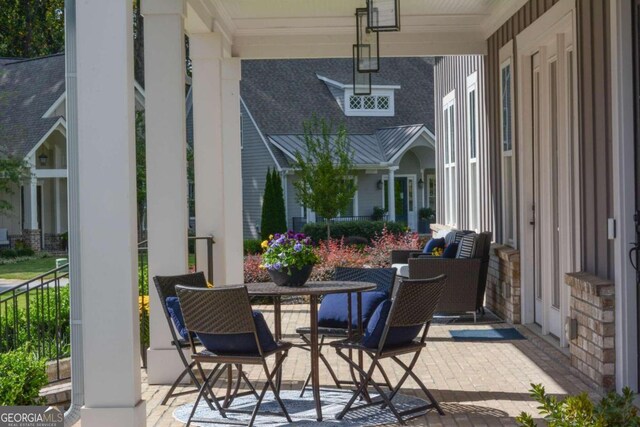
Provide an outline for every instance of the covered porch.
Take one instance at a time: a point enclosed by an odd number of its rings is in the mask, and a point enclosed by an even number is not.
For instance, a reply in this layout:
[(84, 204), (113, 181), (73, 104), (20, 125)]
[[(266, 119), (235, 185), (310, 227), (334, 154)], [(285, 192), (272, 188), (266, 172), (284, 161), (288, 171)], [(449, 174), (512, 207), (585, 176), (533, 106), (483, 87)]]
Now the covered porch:
[[(172, 410), (158, 405), (165, 384), (170, 384), (182, 370), (163, 316), (159, 298), (151, 290), (150, 315), (150, 344), (146, 374), (140, 370), (136, 275), (137, 263), (132, 20), (131, 1), (85, 2), (67, 0), (67, 115), (70, 273), (72, 286), (72, 305), (81, 309), (72, 315), (73, 399), (67, 422), (81, 421), (84, 426), (114, 426), (173, 425)], [(186, 57), (184, 38), (188, 35), (193, 98), (196, 225), (197, 236), (215, 236), (213, 277), (216, 287), (243, 283), (242, 208), (239, 80), (242, 59), (265, 58), (351, 57), (355, 34), (354, 10), (365, 2), (326, 1), (202, 0), (143, 0), (145, 47), (146, 146), (147, 169), (149, 276), (187, 274), (188, 187), (186, 161), (185, 67)], [(433, 327), (428, 353), (421, 358), (420, 370), (443, 402), (449, 405), (451, 416), (427, 420), (434, 425), (512, 425), (514, 415), (535, 406), (527, 397), (529, 381), (544, 382), (552, 392), (569, 393), (591, 389), (564, 364), (562, 353), (536, 338), (515, 344), (451, 343), (448, 337), (450, 326)], [(402, 2), (402, 32), (381, 35), (381, 56), (487, 55), (487, 39), (523, 6), (527, 0), (451, 2), (444, 0)], [(296, 388), (306, 372), (305, 353), (291, 358), (284, 387)], [(306, 320), (304, 310), (293, 310), (287, 319), (287, 330)], [(395, 196), (391, 185), (388, 199), (392, 213)], [(207, 272), (206, 264), (196, 268)]]
[[(521, 340), (484, 342), (480, 341), (457, 341), (451, 336), (451, 331), (498, 329), (510, 327), (504, 323), (493, 323), (478, 325), (445, 322), (433, 324), (430, 330), (428, 344), (415, 369), (439, 402), (447, 415), (441, 416), (434, 411), (410, 421), (410, 425), (449, 426), (516, 426), (515, 417), (524, 411), (535, 415), (537, 403), (529, 396), (530, 382), (542, 383), (549, 392), (560, 396), (587, 392), (593, 398), (600, 399), (600, 394), (572, 370), (567, 356), (523, 327), (517, 327), (527, 339)], [(179, 427), (185, 424), (178, 420), (195, 398), (191, 395), (170, 399), (167, 405), (160, 404), (169, 386), (150, 385), (143, 373), (142, 395), (147, 404), (147, 426)], [(282, 391), (285, 404), (294, 406), (289, 410), (294, 419), (305, 418), (304, 406), (296, 408), (294, 402), (299, 396), (303, 380), (310, 368), (307, 352), (298, 351), (290, 354), (285, 366)], [(308, 306), (292, 304), (283, 306), (283, 329), (285, 338), (293, 341), (296, 337), (295, 330), (298, 325), (308, 323)], [(392, 414), (386, 419), (383, 411), (363, 410), (361, 414), (354, 413), (351, 422), (371, 416), (375, 423), (386, 424), (393, 421)], [(340, 378), (349, 377), (347, 366), (330, 348), (324, 351)], [(248, 378), (262, 381), (264, 376), (258, 367), (247, 367)], [(412, 382), (403, 391), (404, 395), (421, 398), (420, 390)], [(335, 387), (324, 366), (321, 372), (322, 388)], [(257, 306), (264, 313), (269, 325), (273, 324), (273, 306)], [(385, 363), (392, 384), (399, 379), (401, 373)], [(336, 421), (330, 416), (326, 416), (326, 426)], [(309, 401), (311, 392), (307, 390), (304, 397)], [(221, 387), (217, 392), (225, 393)], [(218, 386), (226, 386), (223, 381)]]

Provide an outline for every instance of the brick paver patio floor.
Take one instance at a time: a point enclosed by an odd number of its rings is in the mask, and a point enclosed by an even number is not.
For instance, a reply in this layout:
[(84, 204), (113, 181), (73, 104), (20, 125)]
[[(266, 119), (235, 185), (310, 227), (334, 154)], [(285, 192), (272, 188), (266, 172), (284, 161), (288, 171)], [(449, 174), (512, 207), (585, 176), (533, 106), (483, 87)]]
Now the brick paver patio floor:
[[(527, 340), (483, 342), (454, 342), (448, 332), (455, 329), (483, 329), (511, 326), (506, 324), (458, 325), (435, 325), (430, 329), (428, 344), (415, 369), (426, 385), (440, 402), (447, 415), (443, 416), (434, 413), (412, 420), (411, 425), (446, 426), (516, 426), (515, 418), (522, 410), (534, 412), (537, 404), (530, 399), (528, 391), (532, 382), (544, 384), (548, 391), (558, 395), (587, 391), (595, 399), (599, 394), (570, 368), (567, 356), (523, 327), (517, 327)], [(143, 397), (146, 401), (148, 417), (147, 425), (163, 427), (185, 425), (173, 419), (173, 411), (180, 405), (191, 402), (195, 399), (195, 394), (172, 399), (167, 406), (159, 405), (169, 386), (149, 386), (143, 374)], [(299, 389), (309, 370), (309, 352), (295, 348), (290, 351), (283, 370), (283, 389)], [(284, 305), (283, 310), (283, 330), (285, 341), (298, 339), (294, 331), (297, 326), (310, 324), (306, 305)], [(349, 378), (346, 366), (329, 347), (324, 351), (340, 378)], [(263, 379), (262, 371), (255, 367), (246, 366), (246, 370), (250, 379)], [(403, 393), (420, 395), (417, 386), (408, 380)], [(386, 364), (385, 369), (394, 383), (401, 372)], [(331, 386), (332, 382), (325, 368), (321, 367), (322, 386)], [(269, 324), (273, 325), (273, 312), (270, 306), (261, 307)]]

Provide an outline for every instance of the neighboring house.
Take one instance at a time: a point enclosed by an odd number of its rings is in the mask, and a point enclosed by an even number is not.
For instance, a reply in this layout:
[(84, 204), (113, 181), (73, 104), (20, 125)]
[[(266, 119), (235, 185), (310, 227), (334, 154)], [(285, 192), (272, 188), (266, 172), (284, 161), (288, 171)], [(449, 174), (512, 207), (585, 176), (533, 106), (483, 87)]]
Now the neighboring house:
[[(23, 183), (8, 199), (14, 208), (8, 214), (0, 217), (0, 228), (7, 228), (13, 246), (19, 239), (36, 250), (62, 250), (61, 234), (67, 232), (67, 165), (65, 109), (66, 105), (64, 53), (32, 59), (0, 58), (0, 146), (10, 154), (23, 159), (30, 165), (31, 179)], [(136, 85), (137, 108), (144, 104), (141, 89)]]
[[(610, 38), (619, 37), (631, 46), (631, 29), (623, 36), (611, 29), (609, 3), (564, 0), (542, 1), (530, 0), (487, 39), (488, 55), (436, 57), (434, 68), (436, 135), (438, 142), (437, 173), (438, 225), (433, 228), (492, 230), (495, 241), (487, 287), (486, 306), (510, 322), (526, 324), (571, 354), (571, 364), (606, 390), (637, 381), (637, 283), (628, 252), (635, 240), (633, 197), (639, 175), (633, 176), (633, 153), (623, 136), (633, 135), (632, 113), (623, 121), (621, 114), (631, 111), (633, 95), (612, 90), (628, 83), (632, 61), (618, 69), (623, 54), (612, 47)], [(636, 16), (640, 16), (640, 2), (635, 2)], [(633, 12), (630, 8), (616, 19)], [(636, 227), (640, 218), (636, 211)]]
[[(387, 210), (389, 197), (395, 202), (395, 209), (387, 213), (387, 219), (406, 222), (411, 229), (418, 229), (418, 209), (425, 207), (435, 208), (435, 139), (433, 133), (433, 60), (429, 58), (382, 58), (379, 73), (373, 73), (371, 96), (352, 96), (352, 59), (248, 60), (242, 62), (241, 100), (243, 191), (243, 221), (245, 238), (258, 238), (261, 218), (261, 207), (267, 168), (274, 168), (281, 173), (285, 196), (288, 228), (299, 229), (305, 222), (318, 220), (314, 213), (302, 207), (297, 200), (293, 183), (297, 178), (292, 166), (296, 150), (304, 150), (303, 123), (315, 116), (332, 121), (335, 130), (340, 123), (345, 125), (354, 156), (357, 191), (352, 204), (340, 215), (343, 221), (357, 218), (370, 219), (376, 206)], [(395, 184), (388, 189), (389, 175)]]

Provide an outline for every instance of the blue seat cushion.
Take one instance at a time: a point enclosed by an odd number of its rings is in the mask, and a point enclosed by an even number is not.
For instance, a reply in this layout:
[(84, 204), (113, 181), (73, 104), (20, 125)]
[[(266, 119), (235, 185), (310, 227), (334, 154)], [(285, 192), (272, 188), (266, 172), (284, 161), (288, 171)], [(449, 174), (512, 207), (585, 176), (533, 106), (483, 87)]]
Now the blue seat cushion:
[[(329, 294), (324, 297), (320, 306), (318, 316), (318, 323), (320, 327), (335, 328), (348, 328), (348, 307), (347, 294), (343, 294)], [(366, 327), (372, 314), (378, 305), (388, 297), (387, 292), (374, 291), (362, 292), (362, 319), (363, 327)], [(354, 328), (358, 326), (357, 311), (357, 297), (356, 293), (351, 293), (352, 315), (352, 325)]]
[[(245, 355), (255, 355), (259, 354), (254, 335), (250, 333), (238, 334), (217, 334), (195, 333), (202, 344), (208, 351), (218, 354)], [(263, 352), (269, 352), (276, 349), (277, 345), (261, 311), (253, 311), (253, 318), (256, 328), (258, 339)]]
[(457, 253), (459, 245), (458, 243), (450, 243), (444, 250), (442, 256), (444, 258), (456, 258)]
[(183, 339), (188, 340), (189, 334), (184, 321), (180, 306), (178, 297), (173, 297), (167, 297), (165, 301), (166, 306), (169, 314), (174, 324), (175, 328), (178, 333)]
[[(380, 341), (382, 337), (391, 306), (391, 300), (387, 299), (379, 304), (372, 316), (366, 330), (362, 341), (363, 345), (369, 348), (378, 348)], [(423, 325), (405, 327), (393, 327), (389, 329), (384, 347), (385, 348), (399, 347), (411, 343), (418, 335), (422, 329)]]
[(423, 250), (424, 255), (425, 254), (432, 254), (433, 250), (436, 248), (444, 248), (445, 246), (445, 239), (443, 238), (435, 238), (437, 239), (432, 239), (428, 241)]

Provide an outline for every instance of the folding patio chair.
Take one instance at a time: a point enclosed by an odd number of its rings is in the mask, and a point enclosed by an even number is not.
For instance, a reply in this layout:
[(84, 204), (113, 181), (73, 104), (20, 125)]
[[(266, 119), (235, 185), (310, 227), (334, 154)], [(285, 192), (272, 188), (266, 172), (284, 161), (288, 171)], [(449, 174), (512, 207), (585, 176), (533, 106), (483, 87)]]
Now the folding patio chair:
[[(394, 291), (393, 298), (380, 304), (370, 321), (364, 336), (356, 340), (332, 341), (331, 346), (335, 348), (338, 355), (348, 363), (350, 367), (358, 372), (362, 379), (357, 389), (345, 407), (335, 418), (342, 419), (348, 411), (356, 410), (374, 405), (382, 405), (382, 409), (388, 406), (400, 424), (404, 425), (407, 419), (421, 415), (424, 411), (434, 408), (443, 416), (443, 411), (433, 396), (413, 370), (422, 350), (426, 345), (426, 338), (432, 318), (445, 286), (446, 276), (442, 275), (431, 279), (412, 280), (408, 279), (401, 281)], [(430, 403), (399, 412), (392, 401), (410, 375), (427, 397)], [(389, 358), (405, 371), (398, 383), (386, 393), (372, 378), (376, 368), (384, 372), (380, 360)], [(344, 350), (359, 350), (365, 352), (372, 359), (370, 367), (365, 370), (359, 364), (346, 354)], [(364, 393), (369, 385), (373, 386), (379, 395), (370, 402), (352, 407), (358, 396)], [(398, 357), (407, 354), (414, 354), (407, 365)], [(418, 342), (416, 339), (422, 329), (422, 334)], [(413, 417), (403, 418), (408, 415)]]
[[(175, 289), (176, 285), (181, 285), (206, 289), (208, 284), (203, 271), (190, 274), (171, 276), (157, 276), (153, 278), (172, 337), (172, 344), (176, 349), (184, 367), (183, 371), (176, 379), (166, 394), (161, 404), (165, 406), (170, 398), (197, 392), (202, 384), (194, 372), (195, 361), (189, 362), (184, 350), (189, 348), (188, 332), (185, 327)], [(232, 380), (231, 366), (225, 366), (228, 372), (227, 394), (225, 398), (224, 406), (228, 406), (233, 398), (231, 394)], [(194, 389), (175, 393), (176, 388), (187, 374), (191, 379)], [(237, 365), (238, 377), (235, 396), (239, 387), (239, 383), (241, 379), (250, 385), (240, 365)], [(213, 405), (208, 397), (204, 398), (213, 410)], [(203, 381), (206, 376), (204, 372), (200, 372), (200, 377)], [(241, 393), (240, 396), (249, 393)]]
[[(285, 417), (290, 424), (292, 421), (279, 395), (279, 391), (272, 380), (279, 371), (292, 345), (286, 342), (275, 342), (271, 333), (261, 313), (252, 309), (246, 286), (229, 286), (207, 289), (177, 286), (176, 290), (188, 330), (197, 336), (205, 350), (197, 351), (194, 336), (189, 334), (189, 341), (192, 352), (192, 359), (199, 366), (203, 363), (212, 363), (216, 365), (202, 384), (187, 423), (187, 427), (193, 422), (213, 423), (211, 420), (194, 420), (193, 418), (201, 398), (208, 393), (212, 398), (213, 403), (228, 425), (227, 413), (251, 413), (251, 419), (248, 425), (252, 427), (266, 393), (270, 387), (282, 412), (277, 414)], [(251, 412), (242, 410), (221, 407), (211, 387), (221, 375), (225, 364), (261, 364), (266, 375), (266, 382), (258, 397), (255, 408)], [(273, 369), (269, 370), (266, 359), (281, 352), (281, 357), (277, 357)]]
[[(357, 329), (356, 294), (352, 294), (351, 307), (348, 306), (347, 294), (332, 294), (324, 297), (320, 307), (318, 332), (320, 337), (319, 350), (319, 356), (326, 367), (332, 379), (338, 388), (342, 388), (342, 385), (354, 383), (354, 377), (349, 381), (338, 379), (333, 369), (326, 358), (322, 353), (325, 338), (345, 338), (348, 334), (348, 318), (351, 311), (352, 327)], [(368, 320), (379, 303), (390, 296), (394, 285), (397, 270), (393, 268), (359, 268), (337, 267), (334, 272), (334, 280), (341, 281), (370, 282), (377, 284), (376, 290), (362, 293), (362, 312), (363, 328), (366, 328)], [(302, 327), (295, 329), (306, 345), (305, 349), (309, 348), (310, 342), (307, 336), (311, 333), (309, 327)], [(311, 373), (309, 373), (303, 385), (300, 396), (304, 395), (311, 378)], [(385, 381), (389, 382), (385, 375)]]

